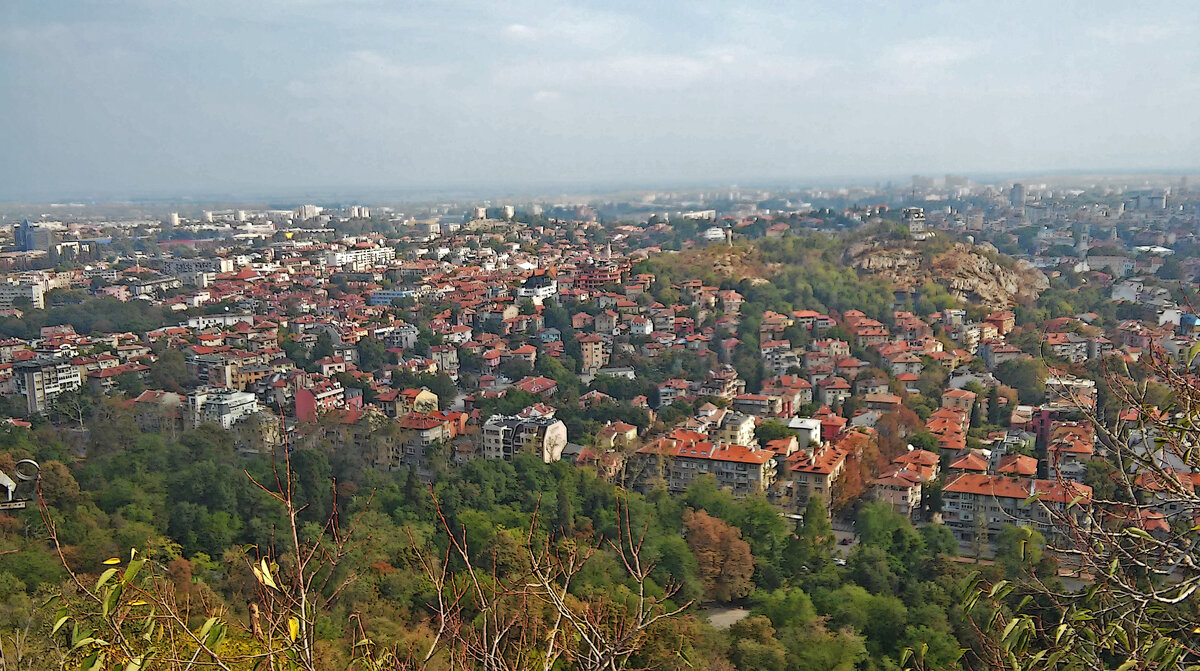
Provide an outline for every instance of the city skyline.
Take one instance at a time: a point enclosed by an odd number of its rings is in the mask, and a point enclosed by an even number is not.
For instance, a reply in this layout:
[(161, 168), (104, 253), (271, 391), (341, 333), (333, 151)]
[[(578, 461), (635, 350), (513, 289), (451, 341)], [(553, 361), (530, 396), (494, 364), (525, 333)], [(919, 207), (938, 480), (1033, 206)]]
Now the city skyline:
[(0, 200), (115, 199), (171, 195), (423, 190), (508, 191), (566, 188), (782, 183), (840, 176), (847, 180), (911, 175), (1091, 172), (1193, 171), (1200, 137), (1187, 111), (1200, 101), (1200, 89), (1188, 75), (1199, 65), (1194, 40), (1199, 9), (1183, 2), (1134, 7), (1069, 3), (1048, 8), (1033, 4), (853, 7), (669, 4), (650, 9), (628, 5), (520, 3), (486, 9), (458, 2), (420, 8), (373, 2), (312, 2), (161, 4), (130, 1), (71, 7), (16, 3), (1, 10), (0, 77), (8, 122), (0, 130), (9, 158), (0, 174)]

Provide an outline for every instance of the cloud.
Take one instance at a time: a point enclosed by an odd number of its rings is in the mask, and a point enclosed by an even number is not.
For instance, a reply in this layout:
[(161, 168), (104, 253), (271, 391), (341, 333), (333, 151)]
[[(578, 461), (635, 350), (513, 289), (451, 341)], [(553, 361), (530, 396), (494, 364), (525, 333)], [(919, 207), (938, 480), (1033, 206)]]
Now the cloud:
[(882, 58), (882, 64), (886, 67), (896, 69), (918, 70), (941, 69), (968, 60), (983, 52), (983, 44), (955, 39), (925, 38), (899, 43), (886, 49)]
[(507, 26), (502, 30), (502, 35), (506, 38), (515, 41), (529, 41), (535, 39), (538, 35), (538, 31), (531, 27), (524, 24), (515, 23)]
[(400, 93), (407, 87), (440, 85), (455, 72), (451, 65), (406, 64), (377, 51), (363, 49), (351, 51), (330, 65), (319, 69), (303, 77), (290, 81), (284, 88), (291, 94), (300, 97), (311, 97), (329, 95), (377, 96), (381, 92)]
[(1086, 33), (1088, 37), (1113, 46), (1137, 46), (1151, 44), (1163, 41), (1183, 35), (1185, 31), (1181, 25), (1147, 24), (1112, 24), (1107, 26), (1090, 28)]

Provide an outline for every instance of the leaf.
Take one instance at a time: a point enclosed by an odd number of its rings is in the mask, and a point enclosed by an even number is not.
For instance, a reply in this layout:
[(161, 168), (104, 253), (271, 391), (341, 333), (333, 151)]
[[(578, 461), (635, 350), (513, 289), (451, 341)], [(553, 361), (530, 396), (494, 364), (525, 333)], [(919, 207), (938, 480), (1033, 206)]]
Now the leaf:
[(96, 584), (96, 588), (99, 589), (101, 587), (113, 577), (118, 572), (118, 568), (109, 568), (102, 573), (98, 580)]
[(1187, 357), (1188, 367), (1191, 367), (1197, 355), (1200, 354), (1200, 342), (1196, 342), (1191, 345), (1188, 350)]
[(295, 617), (291, 617), (288, 621), (288, 627), (290, 639), (295, 642), (299, 634), (299, 620)]
[(1134, 536), (1141, 539), (1149, 541), (1154, 541), (1153, 537), (1146, 531), (1139, 527), (1132, 526), (1124, 528), (1124, 533), (1127, 535)]
[(102, 564), (107, 565), (116, 565), (121, 563), (120, 558), (116, 557), (103, 560)]
[(278, 587), (271, 574), (266, 558), (262, 558), (259, 566), (252, 566), (253, 572), (256, 578), (261, 583), (270, 588), (278, 591)]
[(56, 622), (53, 627), (51, 634), (52, 636), (57, 633), (68, 620), (70, 620), (70, 616), (62, 615)]
[(206, 638), (209, 632), (217, 621), (217, 618), (211, 617), (206, 620), (199, 633), (198, 638), (202, 639), (202, 640)]
[(145, 560), (132, 560), (123, 575), (123, 581), (127, 583), (131, 581), (133, 577), (135, 577), (145, 563)]

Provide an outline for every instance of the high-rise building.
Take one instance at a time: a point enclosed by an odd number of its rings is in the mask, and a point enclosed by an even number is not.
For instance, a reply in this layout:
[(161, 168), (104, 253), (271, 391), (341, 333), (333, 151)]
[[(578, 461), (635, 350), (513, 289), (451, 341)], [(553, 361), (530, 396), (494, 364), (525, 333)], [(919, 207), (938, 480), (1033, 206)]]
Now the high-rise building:
[(302, 205), (294, 210), (295, 218), (299, 221), (306, 221), (315, 218), (320, 215), (322, 208), (314, 205)]
[(82, 379), (78, 368), (71, 364), (69, 360), (55, 357), (40, 357), (35, 359), (19, 363), (14, 366), (16, 390), (26, 398), (28, 413), (33, 414), (43, 413), (52, 406), (57, 397), (62, 393), (79, 389), (82, 385)]
[(44, 309), (45, 305), (44, 298), (45, 289), (42, 283), (31, 283), (0, 283), (0, 308), (12, 308), (21, 299), (28, 300), (28, 307), (35, 309)]
[(47, 251), (58, 242), (58, 237), (56, 232), (44, 224), (35, 224), (26, 220), (14, 226), (14, 242), (18, 251)]
[(1023, 207), (1026, 201), (1027, 197), (1026, 187), (1021, 183), (1014, 183), (1009, 194), (1010, 205), (1015, 208), (1019, 208)]
[(512, 219), (515, 215), (515, 210), (514, 206), (510, 205), (504, 205), (503, 208), (503, 218), (508, 219)]

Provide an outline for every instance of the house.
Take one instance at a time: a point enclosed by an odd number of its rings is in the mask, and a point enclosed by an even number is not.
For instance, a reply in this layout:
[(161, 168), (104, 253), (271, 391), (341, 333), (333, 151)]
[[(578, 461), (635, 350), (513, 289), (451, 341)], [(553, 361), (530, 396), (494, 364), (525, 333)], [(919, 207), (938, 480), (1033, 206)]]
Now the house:
[(941, 399), (941, 407), (961, 410), (968, 413), (972, 412), (976, 399), (977, 395), (973, 392), (963, 389), (955, 389), (951, 388), (944, 392)]
[(556, 381), (545, 377), (537, 376), (528, 376), (511, 385), (516, 389), (527, 392), (531, 394), (545, 398), (553, 395), (558, 389)]
[(785, 459), (785, 467), (788, 479), (785, 488), (785, 501), (788, 506), (797, 509), (803, 509), (810, 497), (815, 494), (821, 496), (827, 503), (832, 500), (833, 483), (844, 470), (849, 451), (825, 440), (816, 446), (803, 447)]
[(832, 377), (821, 380), (817, 385), (820, 396), (820, 401), (823, 405), (834, 406), (838, 406), (851, 396), (851, 388), (850, 383), (843, 378), (839, 377)]
[(633, 447), (637, 440), (637, 426), (618, 421), (607, 424), (597, 433), (595, 439), (597, 447), (609, 449)]
[(922, 481), (916, 473), (903, 469), (894, 469), (874, 479), (871, 484), (871, 494), (874, 499), (888, 504), (898, 514), (911, 519), (919, 510), (922, 497)]
[(173, 434), (184, 429), (184, 397), (172, 392), (157, 390), (145, 390), (132, 401), (132, 416), (140, 431), (167, 434)]

